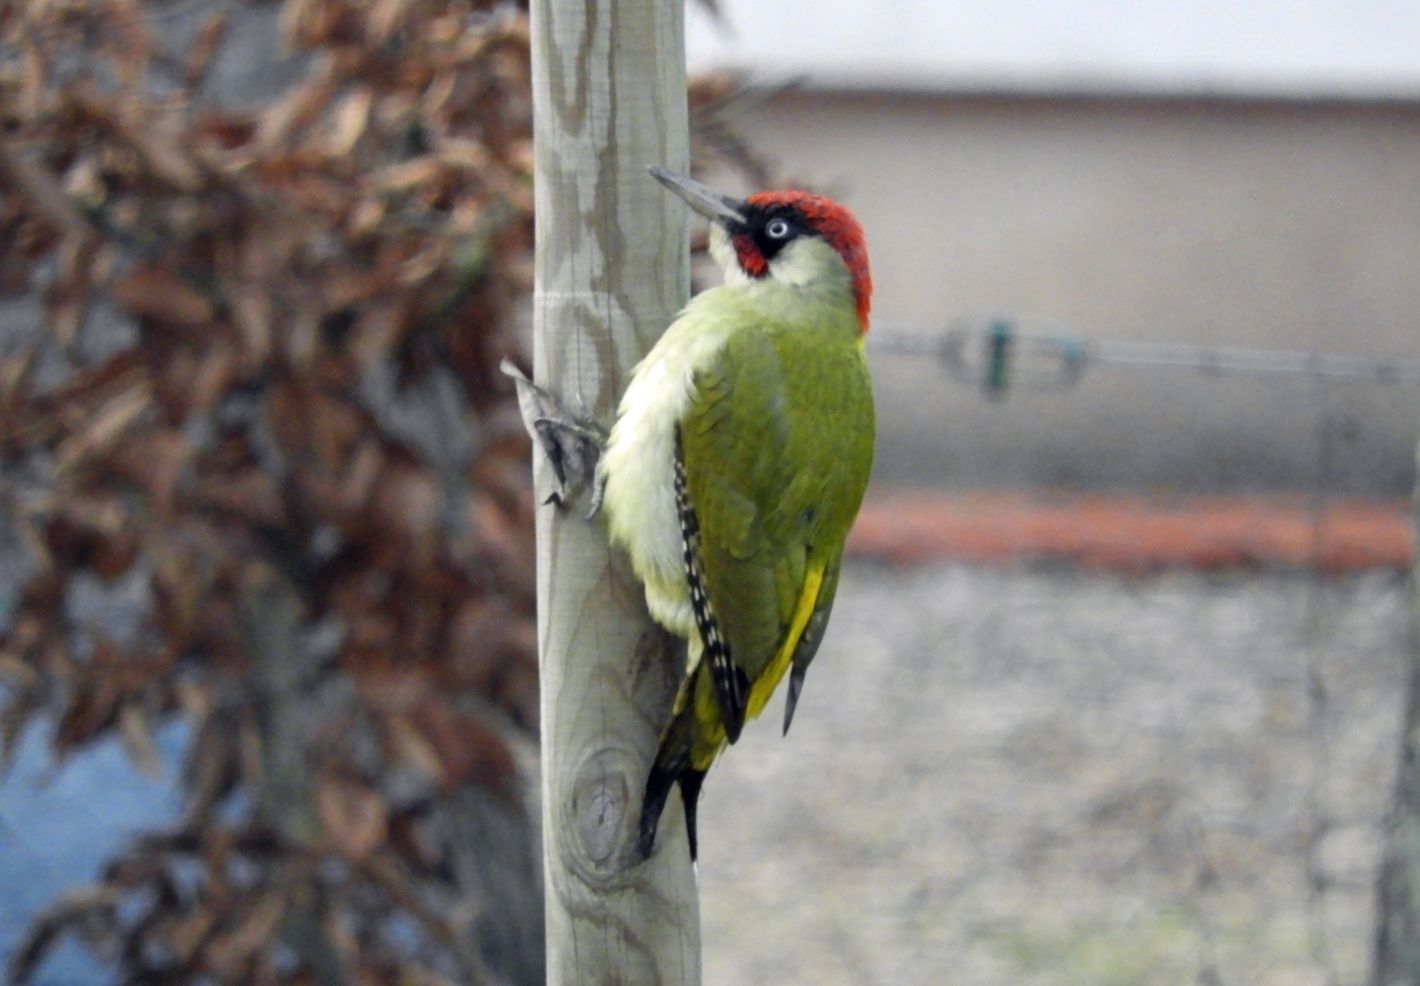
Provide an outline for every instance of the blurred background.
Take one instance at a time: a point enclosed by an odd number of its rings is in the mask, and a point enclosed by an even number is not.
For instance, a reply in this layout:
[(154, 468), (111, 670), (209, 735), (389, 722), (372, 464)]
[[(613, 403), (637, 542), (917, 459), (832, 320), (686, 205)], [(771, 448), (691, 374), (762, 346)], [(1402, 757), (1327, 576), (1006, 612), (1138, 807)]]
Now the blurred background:
[[(1404, 5), (760, 3), (726, 1), (722, 21), (692, 10), (692, 65), (743, 70), (768, 92), (740, 103), (738, 130), (779, 176), (843, 195), (868, 228), (876, 291), (873, 359), (881, 418), (877, 471), (842, 600), (795, 732), (781, 743), (762, 725), (706, 785), (702, 875), (708, 981), (1333, 985), (1372, 981), (1379, 866), (1398, 757), (1411, 613), (1406, 579), (1416, 438), (1420, 233), (1420, 13)], [(1378, 361), (1322, 363), (1237, 349), (1364, 356)]]
[[(843, 198), (867, 227), (876, 288), (870, 349), (879, 406), (878, 462), (829, 635), (788, 738), (757, 722), (710, 777), (702, 804), (701, 898), (706, 982), (1350, 985), (1374, 981), (1382, 859), (1397, 785), (1413, 623), (1410, 505), (1420, 407), (1420, 64), (1413, 4), (957, 4), (724, 1), (687, 10), (698, 170), (730, 191), (795, 182)], [(531, 203), (525, 19), (518, 8), (417, 1), (93, 2), (0, 14), (0, 225), (10, 246), (0, 276), (0, 676), (8, 770), (0, 782), (0, 959), (32, 982), (269, 981), (342, 969), (369, 982), (540, 982), (535, 731), (527, 452), (496, 360), (525, 350)]]

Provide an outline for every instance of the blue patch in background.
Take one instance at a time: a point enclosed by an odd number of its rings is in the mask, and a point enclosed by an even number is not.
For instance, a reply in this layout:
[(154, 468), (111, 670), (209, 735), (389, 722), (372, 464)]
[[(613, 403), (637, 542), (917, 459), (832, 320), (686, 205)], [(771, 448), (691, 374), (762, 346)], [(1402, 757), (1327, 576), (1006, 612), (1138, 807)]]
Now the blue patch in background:
[[(98, 879), (105, 864), (137, 834), (175, 822), (182, 806), (177, 767), (188, 733), (185, 723), (174, 720), (154, 731), (164, 765), (162, 776), (154, 778), (139, 772), (116, 738), (99, 742), (56, 763), (49, 749), (54, 724), (47, 722), (34, 725), (22, 733), (10, 770), (0, 778), (0, 978), (32, 920), (63, 892)], [(36, 986), (96, 986), (114, 977), (77, 943), (67, 940), (52, 950), (31, 981)]]

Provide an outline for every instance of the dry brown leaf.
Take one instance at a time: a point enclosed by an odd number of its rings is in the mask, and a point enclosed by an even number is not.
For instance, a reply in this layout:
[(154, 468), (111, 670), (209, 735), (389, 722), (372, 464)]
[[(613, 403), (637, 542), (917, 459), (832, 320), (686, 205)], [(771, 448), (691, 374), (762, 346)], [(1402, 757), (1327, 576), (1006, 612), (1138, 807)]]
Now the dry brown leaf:
[(128, 93), (127, 100), (134, 103), (141, 98), (147, 78), (152, 42), (141, 6), (133, 0), (105, 0), (101, 7), (107, 45), (113, 51), (114, 63), (121, 86)]
[(214, 343), (204, 354), (190, 382), (189, 402), (181, 417), (185, 420), (189, 415), (210, 413), (234, 383), (236, 375), (236, 360), (231, 348), (224, 343)]
[(244, 919), (230, 932), (214, 934), (205, 948), (206, 958), (225, 981), (236, 981), (243, 967), (252, 961), (258, 951), (269, 946), (274, 938), (288, 907), (285, 894), (273, 891), (265, 894), (248, 910)]
[(261, 364), (271, 352), (271, 329), (274, 319), (274, 284), (278, 279), (280, 248), (273, 237), (246, 236), (233, 246), (233, 256), (224, 257), (219, 273), (221, 290), (246, 351), (243, 356), (252, 364)]
[(240, 172), (253, 163), (251, 157), (242, 153), (255, 136), (257, 124), (250, 114), (222, 113), (206, 110), (196, 112), (192, 138), (193, 146), (202, 150), (204, 159), (221, 165), (231, 179), (241, 181)]
[(171, 925), (165, 937), (166, 943), (173, 951), (178, 963), (189, 963), (197, 954), (220, 919), (220, 910), (216, 907), (200, 903), (186, 914), (179, 914)]
[(22, 65), (20, 76), (20, 91), (17, 103), (22, 119), (36, 119), (43, 114), (48, 95), (46, 81), (49, 74), (46, 60), (36, 45), (21, 47)]
[(358, 669), (365, 660), (374, 665), (386, 662), (391, 654), (402, 652), (399, 627), (389, 615), (369, 606), (367, 599), (354, 596), (347, 596), (342, 599), (345, 605), (333, 607), (343, 617), (346, 627), (344, 650), (346, 666)]
[(226, 11), (219, 10), (209, 14), (204, 21), (187, 53), (184, 63), (182, 82), (183, 89), (191, 93), (200, 87), (225, 35), (228, 24), (228, 15)]
[(175, 539), (165, 539), (150, 549), (150, 556), (154, 567), (151, 584), (154, 595), (155, 621), (168, 639), (181, 647), (185, 647), (200, 613), (200, 606), (207, 580), (201, 577), (202, 569), (189, 551), (179, 547)]
[[(112, 357), (97, 366), (73, 374), (58, 392), (58, 400), (63, 405), (87, 406), (91, 402), (103, 399), (105, 393), (110, 394), (125, 390), (146, 379), (147, 371), (134, 351), (128, 350)], [(82, 416), (77, 416), (70, 419), (73, 423), (82, 423)]]
[(452, 244), (447, 240), (439, 239), (426, 242), (423, 246), (405, 259), (399, 266), (396, 273), (396, 283), (406, 287), (419, 287), (446, 268), (452, 252)]
[(272, 298), (267, 287), (260, 281), (254, 279), (241, 281), (231, 284), (225, 292), (228, 304), (245, 348), (245, 356), (250, 363), (257, 364), (265, 361), (271, 349), (273, 312)]
[(235, 474), (201, 478), (197, 484), (191, 502), (200, 509), (230, 515), (233, 519), (259, 525), (278, 525), (283, 522), (284, 510), (280, 494), (272, 477), (257, 468), (251, 468)]
[(344, 96), (335, 107), (332, 116), (332, 129), (326, 144), (326, 152), (335, 157), (344, 157), (353, 153), (357, 145), (369, 128), (374, 95), (369, 87), (361, 86)]
[[(378, 530), (401, 533), (411, 557), (401, 559), (402, 564), (420, 566), (428, 564), (442, 531), (440, 525), (440, 512), (443, 502), (443, 489), (437, 478), (427, 470), (404, 463), (390, 461), (377, 481), (371, 504), (374, 524)], [(398, 545), (391, 543), (388, 547), (398, 549)]]
[(115, 721), (119, 701), (123, 695), (112, 681), (91, 681), (83, 682), (83, 687), (76, 689), (58, 721), (52, 743), (55, 750), (62, 755), (96, 736)]
[(426, 742), (434, 749), (441, 765), (439, 775), (451, 786), (467, 783), (477, 784), (502, 795), (512, 801), (516, 800), (516, 766), (505, 742), (497, 733), (474, 716), (457, 711), (444, 699), (431, 695), (422, 700), (411, 712), (411, 720)]
[(352, 406), (310, 386), (287, 385), (271, 388), (267, 404), (268, 421), (279, 444), (293, 459), (293, 464), (312, 467), (324, 475), (320, 478), (331, 479), (338, 475), (348, 450), (365, 429), (365, 420)]
[(474, 174), (490, 170), (492, 166), (488, 150), (484, 145), (468, 139), (453, 137), (446, 137), (440, 141), (437, 150), (437, 157), (451, 169), (462, 169)]
[(195, 681), (184, 678), (174, 684), (174, 694), (177, 707), (181, 713), (190, 723), (201, 723), (213, 710), (213, 696), (210, 689)]
[(38, 672), (13, 649), (0, 649), (0, 678), (4, 679), (8, 687), (15, 691), (37, 687), (40, 683)]
[(288, 0), (282, 6), (280, 13), (280, 22), (283, 45), (288, 50), (298, 47), (305, 41), (305, 25), (316, 16), (317, 8), (324, 5), (328, 0)]
[[(334, 271), (322, 281), (322, 303), (329, 311), (356, 309), (366, 314), (389, 302), (382, 296), (388, 285), (388, 279), (380, 277), (380, 272), (360, 267)], [(383, 216), (383, 205), (374, 200), (367, 201)], [(356, 211), (363, 209), (366, 202), (356, 207)], [(352, 212), (352, 224), (356, 218)]]
[(93, 263), (101, 243), (97, 237), (86, 234), (66, 237), (60, 251), (60, 268), (45, 294), (47, 317), (51, 333), (58, 342), (66, 348), (72, 345), (87, 313), (91, 297)]
[(123, 308), (134, 316), (149, 317), (179, 325), (193, 327), (206, 325), (213, 318), (213, 309), (208, 297), (167, 268), (152, 264), (140, 264), (116, 280), (109, 289), (111, 297)]
[(110, 449), (126, 431), (136, 424), (141, 417), (152, 408), (152, 387), (145, 381), (140, 380), (107, 400), (88, 418), (83, 429), (64, 441), (56, 451), (55, 464), (58, 473), (62, 474), (83, 464), (89, 459)]
[(398, 296), (391, 292), (392, 296), (375, 299), (365, 306), (351, 334), (348, 350), (360, 366), (371, 368), (395, 356), (394, 351), (404, 333), (408, 333), (413, 317), (411, 310), (417, 302), (407, 296)]
[(430, 117), (437, 117), (445, 111), (451, 99), (456, 93), (459, 78), (457, 72), (447, 69), (436, 74), (425, 90), (421, 99), (421, 110)]
[(147, 492), (151, 512), (165, 521), (171, 513), (178, 484), (190, 460), (192, 451), (188, 441), (181, 431), (168, 428), (144, 432), (123, 443), (114, 456), (115, 465), (133, 484)]
[(340, 484), (339, 496), (343, 512), (352, 515), (362, 512), (368, 502), (384, 461), (384, 456), (378, 441), (364, 439), (349, 458), (345, 474)]
[(366, 14), (366, 30), (371, 41), (382, 44), (409, 19), (411, 0), (374, 0)]
[(419, 728), (406, 715), (395, 715), (385, 720), (386, 740), (395, 759), (401, 763), (418, 771), (431, 779), (442, 789), (448, 789), (450, 780), (446, 773), (444, 764), (435, 747)]
[(7, 971), (11, 982), (22, 983), (29, 981), (48, 951), (66, 931), (95, 915), (108, 911), (118, 903), (118, 894), (115, 888), (102, 885), (92, 885), (68, 891), (41, 912), (32, 922), (9, 958)]
[(326, 775), (318, 781), (316, 792), (316, 807), (324, 832), (335, 850), (348, 859), (355, 861), (365, 859), (384, 842), (387, 832), (387, 815), (384, 803), (377, 793), (362, 784)]
[(354, 15), (341, 0), (291, 0), (285, 6), (282, 17), (283, 37), (287, 46), (291, 48), (308, 45), (314, 46), (334, 41)]
[(495, 498), (480, 490), (470, 490), (467, 505), (467, 513), (472, 531), (485, 547), (502, 556), (513, 557), (528, 548), (521, 531), (516, 528), (507, 512)]
[(163, 764), (146, 715), (134, 701), (124, 702), (119, 712), (119, 727), (124, 746), (133, 762), (149, 777), (158, 778), (163, 774)]
[(184, 772), (184, 811), (183, 826), (198, 827), (208, 822), (219, 801), (235, 781), (238, 763), (237, 738), (220, 723), (203, 715), (188, 751)]
[(21, 413), (27, 410), (31, 396), (30, 385), (39, 356), (39, 350), (35, 348), (7, 357), (0, 357), (0, 444), (18, 440), (21, 432), (28, 429), (22, 428)]
[(373, 176), (374, 185), (387, 194), (402, 194), (441, 178), (446, 170), (446, 165), (435, 157), (426, 155), (385, 167)]
[[(347, 226), (350, 236), (355, 239), (374, 236), (388, 214), (388, 204), (381, 198), (371, 196), (363, 199), (351, 210)], [(363, 296), (369, 293), (367, 289), (352, 296)]]
[(130, 111), (123, 117), (114, 117), (109, 124), (121, 134), (122, 139), (142, 156), (152, 176), (166, 183), (179, 192), (194, 193), (200, 191), (206, 183), (202, 165), (192, 154), (183, 129), (184, 117), (149, 109), (142, 112)]
[[(298, 86), (272, 104), (262, 113), (254, 140), (256, 150), (270, 154), (290, 146), (295, 136), (313, 124), (327, 107), (338, 90), (338, 83), (331, 78), (318, 76)], [(328, 0), (298, 0), (286, 7), (288, 11), (295, 7), (329, 7)]]

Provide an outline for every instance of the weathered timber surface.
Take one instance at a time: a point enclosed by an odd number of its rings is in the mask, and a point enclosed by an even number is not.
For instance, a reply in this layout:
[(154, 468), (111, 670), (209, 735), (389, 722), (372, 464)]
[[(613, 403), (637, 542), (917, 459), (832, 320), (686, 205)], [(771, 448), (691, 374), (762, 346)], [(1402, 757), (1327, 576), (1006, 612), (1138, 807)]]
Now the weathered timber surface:
[[(667, 812), (656, 854), (643, 864), (634, 853), (633, 838), (644, 778), (672, 695), (680, 660), (668, 638), (648, 621), (640, 589), (619, 557), (608, 547), (602, 523), (584, 521), (575, 501), (571, 510), (541, 507), (537, 525), (542, 706), (543, 812), (549, 983), (689, 984), (700, 981), (698, 905), (678, 807)], [(579, 409), (609, 423), (629, 372), (684, 302), (689, 290), (684, 208), (646, 175), (650, 163), (685, 170), (688, 158), (682, 4), (643, 0), (587, 4), (579, 0), (537, 0), (532, 4), (536, 159), (535, 380)], [(535, 454), (535, 482), (540, 501), (552, 490), (549, 465)]]

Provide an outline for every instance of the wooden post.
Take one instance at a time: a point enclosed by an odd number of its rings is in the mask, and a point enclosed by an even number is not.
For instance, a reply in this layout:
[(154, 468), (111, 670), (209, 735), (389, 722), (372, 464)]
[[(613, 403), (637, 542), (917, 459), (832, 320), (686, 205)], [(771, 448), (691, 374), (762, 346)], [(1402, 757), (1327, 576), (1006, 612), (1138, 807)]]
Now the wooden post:
[(1377, 893), (1375, 949), (1373, 955), (1372, 986), (1413, 986), (1420, 981), (1420, 446), (1417, 446), (1413, 511), (1411, 585), (1412, 613), (1405, 705), (1400, 746), (1400, 766), (1389, 817)]
[[(666, 810), (656, 854), (645, 864), (635, 854), (634, 839), (643, 786), (683, 659), (646, 616), (641, 589), (607, 541), (603, 523), (583, 521), (580, 510), (543, 507), (538, 513), (538, 624), (541, 676), (543, 832), (549, 984), (697, 984), (700, 977), (697, 898), (679, 809)], [(609, 423), (630, 371), (684, 303), (689, 292), (685, 207), (647, 175), (652, 163), (685, 172), (688, 160), (682, 1), (669, 0), (535, 0), (531, 2), (537, 241), (534, 302), (534, 379), (571, 407)], [(535, 484), (540, 503), (553, 488), (548, 462), (535, 450)]]

